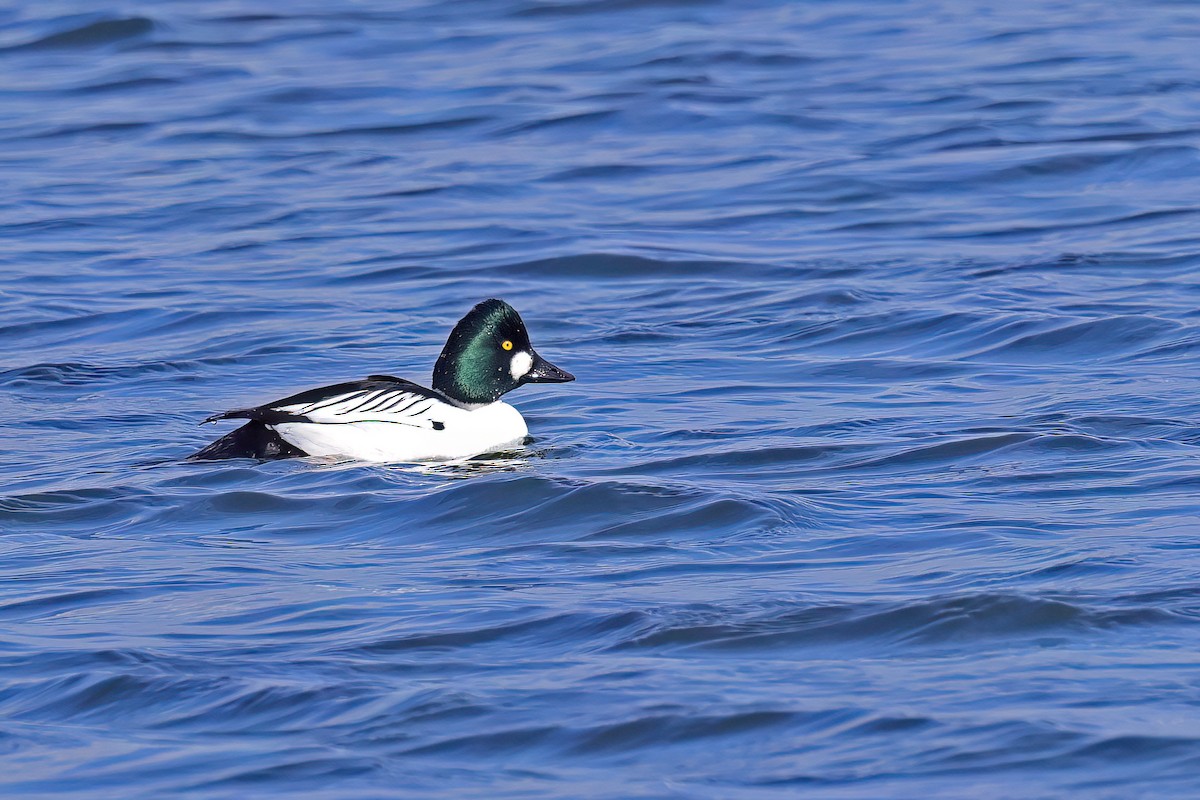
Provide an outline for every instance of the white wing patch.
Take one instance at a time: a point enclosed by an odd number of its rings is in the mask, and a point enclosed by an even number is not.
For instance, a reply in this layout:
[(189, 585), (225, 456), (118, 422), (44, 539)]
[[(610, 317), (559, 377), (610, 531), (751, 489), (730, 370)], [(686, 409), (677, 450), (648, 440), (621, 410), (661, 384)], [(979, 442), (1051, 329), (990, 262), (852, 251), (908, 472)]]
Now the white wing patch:
[(515, 354), (512, 358), (510, 364), (510, 374), (514, 380), (518, 380), (530, 371), (533, 364), (533, 357), (527, 352), (523, 351)]
[(337, 424), (370, 421), (398, 423), (427, 428), (435, 428), (434, 419), (430, 416), (447, 405), (435, 398), (398, 388), (383, 389), (362, 389), (307, 403), (273, 407), (274, 410), (304, 417), (312, 423), (325, 424)]

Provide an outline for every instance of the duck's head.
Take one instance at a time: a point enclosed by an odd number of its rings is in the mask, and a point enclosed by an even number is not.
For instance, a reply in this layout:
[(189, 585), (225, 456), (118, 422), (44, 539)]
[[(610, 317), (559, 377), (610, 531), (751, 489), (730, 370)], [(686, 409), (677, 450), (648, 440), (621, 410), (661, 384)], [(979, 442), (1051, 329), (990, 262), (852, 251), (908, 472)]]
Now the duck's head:
[(524, 323), (517, 312), (501, 299), (489, 299), (478, 304), (459, 321), (452, 331), (435, 365), (433, 376), (433, 388), (455, 401), (470, 405), (492, 403), (504, 394), (526, 383), (555, 383), (573, 381), (574, 376), (560, 369), (544, 359), (532, 348)]

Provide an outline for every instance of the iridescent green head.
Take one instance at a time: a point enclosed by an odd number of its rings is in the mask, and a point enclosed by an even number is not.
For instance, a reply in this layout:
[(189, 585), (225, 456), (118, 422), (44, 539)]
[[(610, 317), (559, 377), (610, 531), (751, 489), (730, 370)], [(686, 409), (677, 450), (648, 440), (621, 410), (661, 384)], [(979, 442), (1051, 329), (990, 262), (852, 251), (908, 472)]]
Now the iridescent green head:
[(487, 404), (495, 401), (504, 394), (526, 383), (551, 383), (573, 381), (574, 377), (540, 357), (532, 347), (524, 324), (517, 312), (501, 299), (489, 299), (478, 304), (459, 321), (451, 333), (435, 365), (432, 388), (463, 405)]

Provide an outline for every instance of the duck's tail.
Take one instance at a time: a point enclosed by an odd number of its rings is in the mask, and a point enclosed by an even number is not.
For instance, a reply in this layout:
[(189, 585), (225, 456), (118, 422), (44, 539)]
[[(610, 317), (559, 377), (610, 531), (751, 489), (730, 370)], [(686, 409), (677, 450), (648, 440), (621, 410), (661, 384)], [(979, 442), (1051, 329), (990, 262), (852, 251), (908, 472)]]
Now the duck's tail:
[(251, 458), (263, 460), (271, 460), (303, 456), (307, 454), (285, 441), (277, 432), (260, 421), (254, 420), (229, 433), (188, 457), (189, 460), (217, 460), (235, 458)]

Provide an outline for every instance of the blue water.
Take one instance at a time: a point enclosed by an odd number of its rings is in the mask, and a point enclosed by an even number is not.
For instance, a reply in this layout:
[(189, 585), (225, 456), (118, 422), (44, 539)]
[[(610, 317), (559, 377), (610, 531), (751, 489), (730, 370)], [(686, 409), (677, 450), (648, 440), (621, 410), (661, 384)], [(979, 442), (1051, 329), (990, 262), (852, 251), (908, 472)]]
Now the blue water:
[[(107, 4), (55, 0), (0, 8), (0, 795), (11, 797), (611, 798), (1174, 797), (1200, 795), (1200, 6), (1181, 2), (710, 2), (679, 0), (296, 0)], [(381, 371), (425, 381), (451, 324), (475, 302), (495, 295), (519, 308), (540, 351), (580, 380), (513, 392), (535, 439), (524, 451), (451, 468), (182, 459), (231, 426), (196, 426), (206, 415)]]

